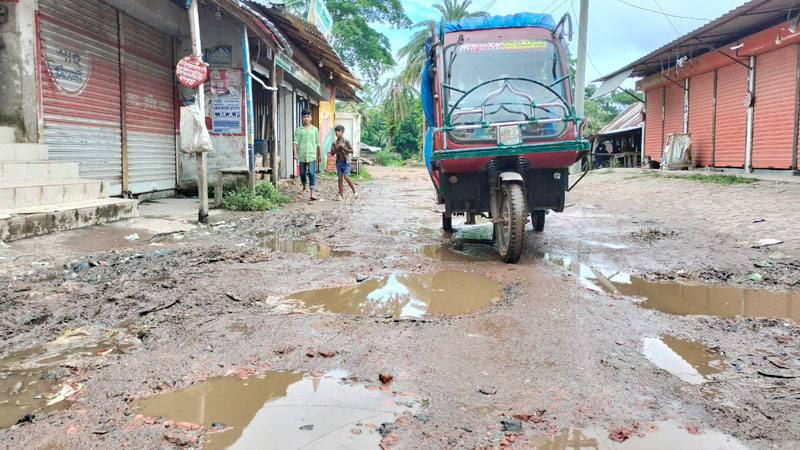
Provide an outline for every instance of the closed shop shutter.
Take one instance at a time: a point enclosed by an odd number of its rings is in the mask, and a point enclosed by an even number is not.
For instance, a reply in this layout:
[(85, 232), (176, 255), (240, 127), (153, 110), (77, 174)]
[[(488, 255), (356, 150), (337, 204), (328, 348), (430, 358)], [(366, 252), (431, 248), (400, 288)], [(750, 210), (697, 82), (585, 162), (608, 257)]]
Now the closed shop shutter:
[(712, 133), (714, 101), (713, 95), (714, 87), (714, 72), (709, 72), (690, 79), (689, 87), (688, 131), (691, 135), (693, 155), (697, 166), (711, 166)]
[(794, 132), (795, 94), (797, 63), (797, 46), (790, 46), (757, 56), (754, 94), (756, 99), (754, 108), (753, 129), (752, 164), (754, 168), (775, 168), (786, 169), (791, 168)]
[(122, 14), (122, 52), (123, 96), (125, 103), (125, 137), (127, 157), (128, 188), (133, 194), (175, 188), (177, 176), (176, 168), (175, 127), (173, 67), (173, 47), (172, 38)]
[(664, 121), (664, 130), (663, 139), (661, 144), (662, 148), (665, 147), (669, 134), (677, 132), (682, 133), (684, 128), (683, 126), (685, 97), (685, 91), (682, 86), (684, 82), (683, 80), (679, 81), (681, 86), (671, 82), (666, 85), (665, 96)]
[(722, 167), (744, 167), (747, 113), (744, 101), (748, 86), (748, 68), (739, 64), (732, 64), (718, 69), (717, 80), (717, 92), (716, 109), (714, 166)]
[(660, 160), (663, 147), (661, 144), (663, 125), (662, 119), (663, 109), (663, 88), (661, 87), (646, 92), (645, 105), (646, 110), (645, 123), (645, 155), (650, 157), (654, 160)]
[(121, 192), (122, 169), (121, 146), (121, 115), (117, 10), (96, 0), (40, 0), (40, 49), (44, 130), (44, 141), (49, 147), (49, 158), (53, 160), (70, 160), (80, 162), (80, 177), (108, 181), (111, 185), (112, 196)]

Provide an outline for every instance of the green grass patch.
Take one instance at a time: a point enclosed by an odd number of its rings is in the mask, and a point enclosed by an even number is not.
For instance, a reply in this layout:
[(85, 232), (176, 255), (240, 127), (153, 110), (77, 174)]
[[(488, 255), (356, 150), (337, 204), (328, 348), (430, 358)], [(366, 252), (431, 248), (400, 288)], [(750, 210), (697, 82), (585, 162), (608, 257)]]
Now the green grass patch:
[(737, 175), (723, 174), (713, 174), (709, 175), (697, 174), (686, 175), (670, 174), (666, 174), (655, 172), (648, 172), (648, 175), (660, 178), (685, 179), (707, 183), (723, 184), (727, 185), (738, 184), (751, 184), (757, 182), (758, 180), (754, 178), (750, 178)]
[[(368, 181), (372, 180), (372, 176), (366, 169), (362, 164), (361, 172), (357, 173), (351, 172), (350, 176), (351, 180), (356, 181)], [(323, 172), (322, 174), (327, 177), (337, 178), (337, 172), (333, 171), (334, 172)]]
[(265, 211), (270, 209), (277, 204), (288, 203), (292, 201), (291, 197), (283, 193), (269, 182), (265, 181), (257, 184), (254, 192), (249, 189), (245, 184), (238, 184), (231, 188), (224, 191), (222, 198), (222, 207), (234, 211)]
[(375, 154), (375, 160), (378, 165), (383, 166), (403, 166), (402, 156), (400, 154), (392, 152), (388, 150), (381, 150)]

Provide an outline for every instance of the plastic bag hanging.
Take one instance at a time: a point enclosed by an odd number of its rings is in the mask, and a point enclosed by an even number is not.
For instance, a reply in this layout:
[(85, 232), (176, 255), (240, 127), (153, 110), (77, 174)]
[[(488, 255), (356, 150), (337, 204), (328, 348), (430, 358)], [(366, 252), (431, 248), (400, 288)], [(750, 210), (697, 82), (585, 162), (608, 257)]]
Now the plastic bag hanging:
[(209, 152), (213, 149), (210, 137), (205, 121), (196, 104), (180, 107), (180, 151), (183, 153), (196, 153)]

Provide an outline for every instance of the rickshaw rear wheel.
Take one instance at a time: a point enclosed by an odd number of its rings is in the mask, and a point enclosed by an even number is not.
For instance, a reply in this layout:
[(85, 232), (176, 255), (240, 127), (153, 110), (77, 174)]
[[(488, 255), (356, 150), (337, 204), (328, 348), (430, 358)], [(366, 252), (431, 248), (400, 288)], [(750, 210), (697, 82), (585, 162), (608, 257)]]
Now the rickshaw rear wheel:
[(498, 251), (503, 261), (507, 263), (515, 263), (519, 261), (522, 251), (525, 225), (527, 221), (527, 213), (524, 194), (520, 185), (516, 183), (505, 183), (501, 189), (498, 221), (495, 225), (495, 232)]
[(452, 227), (452, 216), (450, 216), (444, 213), (442, 213), (442, 228), (444, 232), (452, 232), (453, 228)]
[(545, 219), (546, 215), (544, 210), (536, 210), (531, 213), (531, 219), (534, 231), (539, 232), (543, 232), (545, 225)]

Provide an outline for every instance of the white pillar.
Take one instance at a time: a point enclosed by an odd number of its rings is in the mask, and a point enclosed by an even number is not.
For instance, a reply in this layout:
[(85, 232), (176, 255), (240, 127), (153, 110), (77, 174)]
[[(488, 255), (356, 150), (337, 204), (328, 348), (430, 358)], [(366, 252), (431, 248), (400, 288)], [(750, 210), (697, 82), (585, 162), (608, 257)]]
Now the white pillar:
[[(209, 207), (208, 204), (208, 194), (207, 171), (205, 153), (200, 152), (195, 154), (197, 162), (198, 194), (200, 205), (198, 213), (198, 222), (207, 224)], [(199, 13), (199, 0), (189, 0), (189, 18), (192, 43), (192, 52), (194, 56), (202, 58), (202, 49), (200, 36)], [(200, 84), (197, 89), (196, 101), (200, 111), (201, 117), (205, 117), (204, 84)]]

